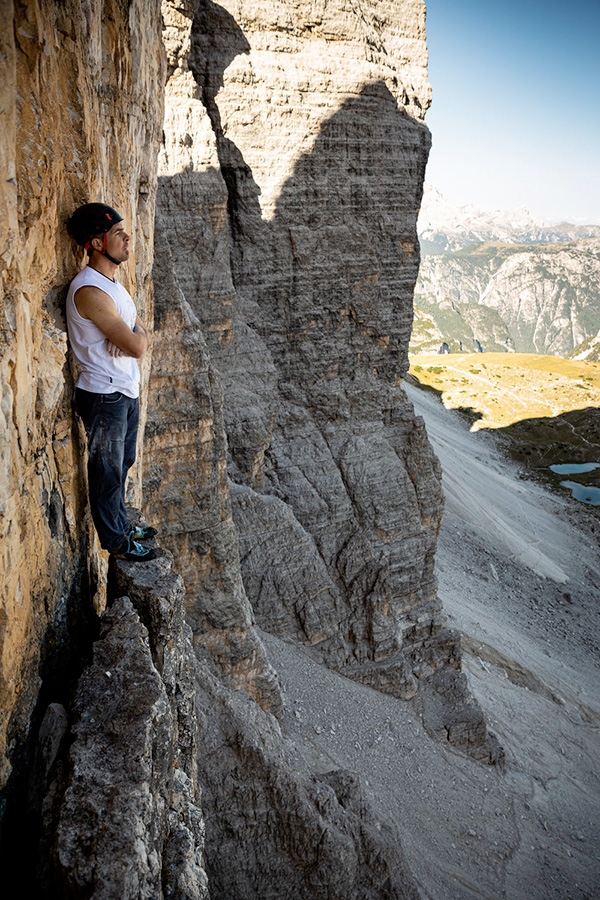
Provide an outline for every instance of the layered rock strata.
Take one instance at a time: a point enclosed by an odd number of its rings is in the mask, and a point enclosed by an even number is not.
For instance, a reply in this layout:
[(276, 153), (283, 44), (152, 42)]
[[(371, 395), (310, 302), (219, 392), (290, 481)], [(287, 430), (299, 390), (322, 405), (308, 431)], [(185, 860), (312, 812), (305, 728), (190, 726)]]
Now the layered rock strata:
[[(428, 104), (423, 4), (372, 3), (367, 12), (334, 3), (260, 6), (202, 1), (197, 4), (165, 3), (168, 70), (165, 140), (160, 162), (157, 214), (166, 240), (158, 283), (176, 283), (206, 339), (206, 347), (223, 388), (232, 510), (238, 534), (244, 587), (261, 628), (311, 645), (328, 664), (365, 683), (409, 700), (434, 673), (451, 669), (457, 707), (464, 706), (458, 638), (446, 626), (436, 591), (434, 552), (442, 512), (441, 473), (420, 421), (402, 390), (412, 318), (412, 294), (419, 263), (416, 221), (430, 139), (421, 117)], [(201, 570), (209, 554), (196, 529), (174, 524), (169, 543), (181, 566)], [(474, 744), (476, 755), (490, 755), (481, 715), (476, 729), (466, 726), (459, 743)], [(146, 511), (153, 516), (169, 509), (161, 480)], [(205, 609), (204, 586), (190, 587), (190, 609)], [(151, 429), (167, 412), (158, 395), (153, 395)], [(162, 471), (166, 458), (157, 444), (151, 463)]]
[(158, 225), (154, 268), (155, 292), (155, 337), (149, 395), (149, 414), (146, 429), (145, 497), (147, 516), (161, 524), (161, 540), (177, 555), (178, 567), (185, 579), (188, 601), (187, 613), (197, 652), (212, 663), (222, 678), (233, 688), (242, 688), (268, 710), (276, 712), (282, 707), (277, 680), (254, 628), (254, 618), (241, 578), (237, 534), (233, 524), (226, 472), (226, 443), (222, 412), (222, 389), (208, 353), (200, 324), (183, 294), (174, 271), (163, 225)]

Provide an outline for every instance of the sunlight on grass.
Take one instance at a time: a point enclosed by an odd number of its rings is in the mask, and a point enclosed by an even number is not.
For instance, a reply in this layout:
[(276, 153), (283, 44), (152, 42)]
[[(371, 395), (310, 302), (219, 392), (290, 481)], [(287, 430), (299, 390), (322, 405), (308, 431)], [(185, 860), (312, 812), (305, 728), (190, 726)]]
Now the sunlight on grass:
[(526, 419), (552, 417), (568, 412), (589, 407), (600, 407), (600, 363), (567, 360), (559, 357), (531, 354), (484, 353), (480, 354), (424, 354), (411, 357), (410, 374), (423, 385), (440, 392), (444, 407), (470, 409), (476, 418), (471, 430), (502, 428)]

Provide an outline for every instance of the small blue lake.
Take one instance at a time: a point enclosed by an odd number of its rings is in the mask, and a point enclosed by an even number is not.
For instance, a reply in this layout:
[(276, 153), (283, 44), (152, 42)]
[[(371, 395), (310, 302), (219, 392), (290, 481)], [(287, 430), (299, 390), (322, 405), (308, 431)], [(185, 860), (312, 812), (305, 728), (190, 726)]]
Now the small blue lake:
[(563, 475), (574, 474), (582, 474), (590, 472), (600, 468), (600, 463), (594, 463), (572, 464), (560, 464), (549, 466), (550, 470), (557, 474)]
[[(574, 499), (595, 506), (600, 506), (600, 488), (571, 481), (561, 481), (560, 485), (570, 490)], [(561, 475), (585, 474), (600, 468), (600, 463), (594, 463), (572, 464), (561, 464), (553, 465), (549, 467), (552, 472)]]
[(600, 506), (600, 488), (586, 486), (576, 482), (564, 481), (560, 482), (561, 486), (565, 487), (571, 490), (572, 495), (575, 499), (593, 506)]

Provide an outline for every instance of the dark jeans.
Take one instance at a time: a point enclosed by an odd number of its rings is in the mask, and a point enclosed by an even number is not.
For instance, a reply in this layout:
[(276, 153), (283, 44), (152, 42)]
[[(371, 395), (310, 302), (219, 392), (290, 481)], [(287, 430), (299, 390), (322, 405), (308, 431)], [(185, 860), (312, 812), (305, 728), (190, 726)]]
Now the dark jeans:
[(128, 471), (135, 461), (137, 435), (139, 419), (139, 400), (130, 398), (120, 392), (97, 394), (76, 388), (76, 406), (85, 426), (88, 442), (88, 470), (89, 496), (92, 516), (102, 547), (110, 551), (116, 549), (129, 531), (130, 525), (125, 508), (125, 486)]

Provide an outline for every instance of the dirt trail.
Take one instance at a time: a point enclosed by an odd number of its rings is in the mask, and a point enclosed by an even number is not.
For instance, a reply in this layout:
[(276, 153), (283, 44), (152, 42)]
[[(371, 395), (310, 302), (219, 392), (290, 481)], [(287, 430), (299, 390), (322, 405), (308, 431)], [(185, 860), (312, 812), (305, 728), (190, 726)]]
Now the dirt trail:
[(426, 420), (432, 442), (443, 464), (447, 505), (437, 556), (440, 593), (451, 624), (463, 633), (464, 665), (471, 687), (507, 754), (504, 774), (476, 763), (427, 738), (411, 706), (346, 680), (321, 667), (306, 651), (265, 635), (266, 645), (285, 686), (287, 731), (320, 770), (343, 766), (360, 774), (373, 803), (399, 826), (406, 855), (424, 896), (433, 900), (597, 900), (600, 896), (600, 557), (598, 546), (600, 519), (581, 504), (554, 495), (521, 477), (520, 470), (499, 452), (492, 434), (469, 432), (467, 423), (456, 413), (446, 410), (433, 394), (409, 387), (408, 394)]

